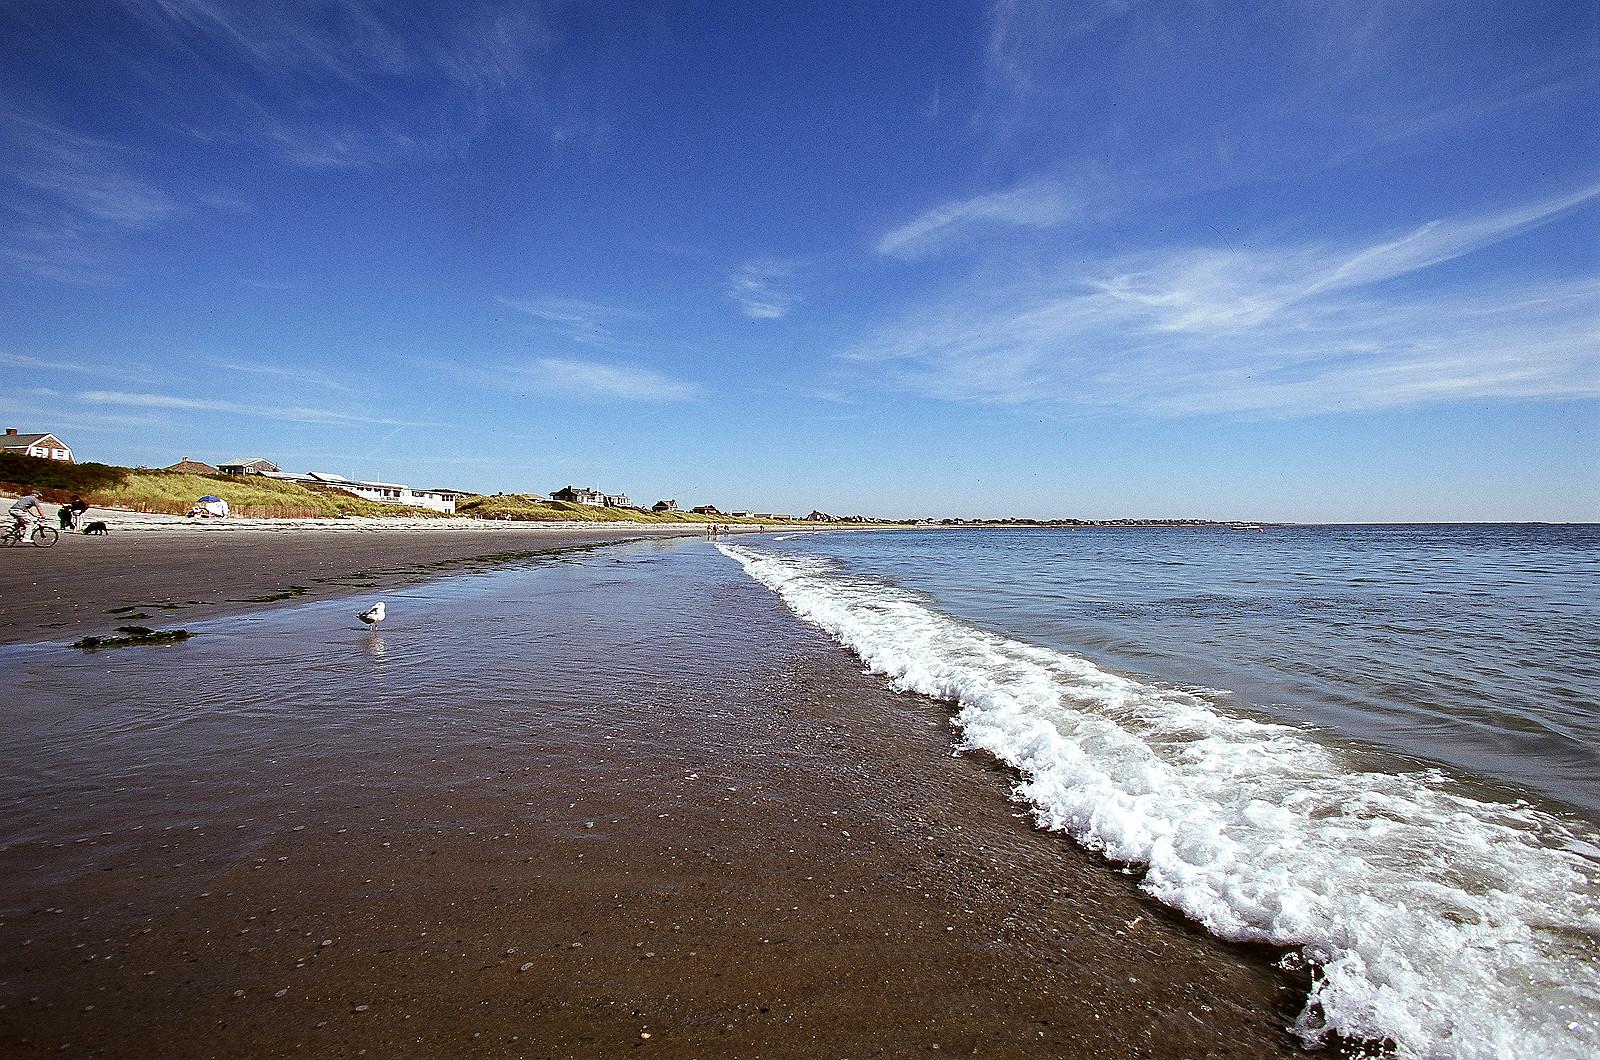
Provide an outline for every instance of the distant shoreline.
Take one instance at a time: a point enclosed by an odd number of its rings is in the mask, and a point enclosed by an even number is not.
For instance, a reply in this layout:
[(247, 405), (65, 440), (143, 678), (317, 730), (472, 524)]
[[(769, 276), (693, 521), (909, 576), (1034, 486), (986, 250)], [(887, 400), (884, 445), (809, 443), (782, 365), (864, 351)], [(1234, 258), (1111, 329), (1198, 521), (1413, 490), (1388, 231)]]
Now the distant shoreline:
[(76, 639), (84, 635), (102, 635), (126, 623), (165, 627), (292, 602), (345, 596), (372, 599), (397, 586), (529, 560), (543, 553), (647, 539), (702, 537), (704, 526), (603, 525), (505, 526), (481, 533), (439, 528), (352, 527), (326, 532), (297, 528), (232, 525), (225, 531), (158, 527), (130, 533), (122, 526), (105, 538), (66, 533), (54, 548), (13, 547), (0, 554), (0, 645)]

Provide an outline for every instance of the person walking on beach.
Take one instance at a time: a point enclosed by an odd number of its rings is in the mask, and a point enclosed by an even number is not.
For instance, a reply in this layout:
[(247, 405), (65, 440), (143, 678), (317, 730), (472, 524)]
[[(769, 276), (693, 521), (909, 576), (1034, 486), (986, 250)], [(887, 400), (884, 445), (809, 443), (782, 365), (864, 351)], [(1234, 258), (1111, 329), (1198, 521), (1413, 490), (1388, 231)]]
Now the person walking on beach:
[(9, 509), (9, 513), (23, 541), (27, 541), (36, 527), (42, 524), (44, 517), (44, 512), (37, 497), (31, 494), (20, 497)]

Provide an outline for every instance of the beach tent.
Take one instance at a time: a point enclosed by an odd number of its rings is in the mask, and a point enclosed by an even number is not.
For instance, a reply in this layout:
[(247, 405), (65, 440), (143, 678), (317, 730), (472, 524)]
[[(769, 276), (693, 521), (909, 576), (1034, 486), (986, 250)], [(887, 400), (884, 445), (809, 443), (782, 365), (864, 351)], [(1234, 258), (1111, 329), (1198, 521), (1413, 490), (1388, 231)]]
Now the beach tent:
[(190, 517), (227, 517), (230, 513), (228, 502), (216, 496), (207, 495), (199, 498), (195, 504), (188, 513)]

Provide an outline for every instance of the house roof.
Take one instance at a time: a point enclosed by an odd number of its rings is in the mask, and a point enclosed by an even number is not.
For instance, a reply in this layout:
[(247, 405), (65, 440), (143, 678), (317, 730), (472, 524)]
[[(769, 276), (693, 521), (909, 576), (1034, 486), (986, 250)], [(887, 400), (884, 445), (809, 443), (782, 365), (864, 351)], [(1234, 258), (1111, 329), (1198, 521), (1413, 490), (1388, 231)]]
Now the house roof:
[(0, 440), (3, 440), (3, 448), (7, 449), (20, 448), (26, 448), (45, 439), (54, 439), (60, 448), (67, 448), (63, 442), (52, 433), (35, 434), (0, 435)]
[(218, 466), (248, 466), (256, 464), (264, 464), (270, 466), (276, 470), (280, 470), (276, 464), (269, 460), (257, 457), (259, 458), (249, 458), (225, 462)]
[(210, 474), (218, 472), (217, 468), (203, 462), (191, 460), (186, 457), (172, 465), (168, 466), (165, 470), (171, 471), (202, 474)]

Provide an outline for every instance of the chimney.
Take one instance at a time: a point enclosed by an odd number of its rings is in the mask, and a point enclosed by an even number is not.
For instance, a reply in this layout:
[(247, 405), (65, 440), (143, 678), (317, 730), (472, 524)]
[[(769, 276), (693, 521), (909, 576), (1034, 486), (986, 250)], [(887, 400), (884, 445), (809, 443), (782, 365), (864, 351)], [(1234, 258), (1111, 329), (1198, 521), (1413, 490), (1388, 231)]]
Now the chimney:
[(8, 436), (14, 436), (19, 434), (18, 429), (14, 427), (9, 427), (5, 429), (5, 434)]

